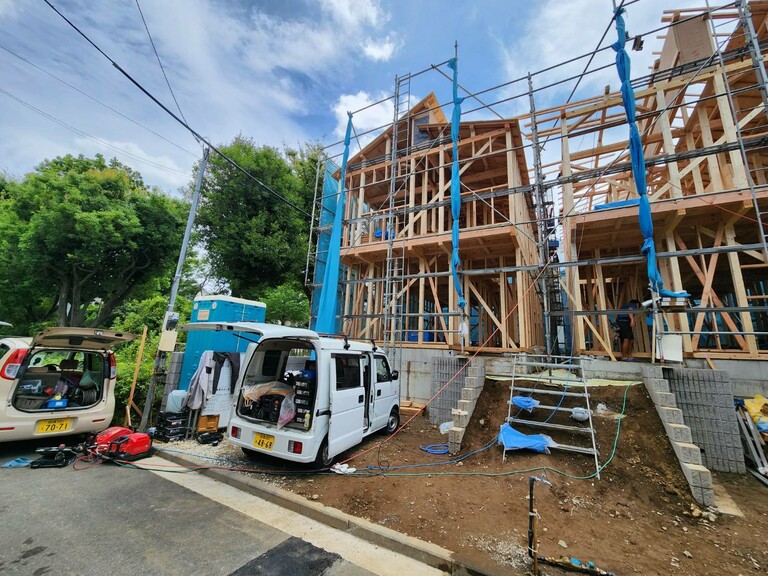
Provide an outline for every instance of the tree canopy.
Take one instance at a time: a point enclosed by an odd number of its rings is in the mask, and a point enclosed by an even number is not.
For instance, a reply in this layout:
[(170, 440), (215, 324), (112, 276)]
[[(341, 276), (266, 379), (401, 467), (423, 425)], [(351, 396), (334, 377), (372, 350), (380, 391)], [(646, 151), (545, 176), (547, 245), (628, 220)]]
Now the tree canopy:
[(104, 325), (116, 307), (128, 298), (145, 296), (142, 291), (157, 289), (157, 283), (170, 278), (180, 245), (187, 207), (183, 202), (146, 188), (139, 173), (113, 159), (108, 163), (100, 154), (93, 158), (66, 156), (45, 161), (19, 182), (4, 182), (0, 205), (0, 309), (9, 321), (22, 326), (33, 326), (55, 318), (58, 325)]
[[(197, 220), (200, 239), (207, 252), (213, 273), (228, 284), (233, 294), (239, 297), (258, 299), (269, 289), (287, 282), (302, 281), (306, 261), (309, 218), (217, 156), (212, 155), (203, 185), (202, 198)], [(311, 150), (287, 151), (288, 160), (275, 148), (256, 145), (253, 140), (238, 135), (229, 145), (221, 147), (222, 151), (275, 192), (309, 213), (314, 185), (314, 172)]]

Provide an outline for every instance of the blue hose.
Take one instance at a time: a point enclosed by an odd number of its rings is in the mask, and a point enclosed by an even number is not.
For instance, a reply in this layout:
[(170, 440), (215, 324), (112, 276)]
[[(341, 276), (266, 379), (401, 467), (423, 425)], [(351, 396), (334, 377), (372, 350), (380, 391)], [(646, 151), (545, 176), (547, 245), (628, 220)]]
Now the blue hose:
[(433, 444), (425, 446), (420, 445), (419, 447), (421, 450), (434, 455), (443, 455), (449, 453), (449, 444)]

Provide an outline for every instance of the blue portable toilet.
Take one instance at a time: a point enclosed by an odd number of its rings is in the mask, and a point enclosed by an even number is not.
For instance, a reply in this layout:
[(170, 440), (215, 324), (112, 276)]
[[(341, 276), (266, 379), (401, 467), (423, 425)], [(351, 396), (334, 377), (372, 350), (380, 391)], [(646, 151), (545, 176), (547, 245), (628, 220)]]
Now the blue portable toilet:
[[(266, 305), (261, 302), (236, 298), (228, 296), (215, 295), (211, 296), (199, 296), (195, 298), (190, 322), (265, 322)], [(247, 340), (237, 336), (241, 333), (235, 332), (192, 331), (188, 334), (179, 383), (179, 390), (187, 390), (192, 377), (197, 369), (202, 353), (207, 350), (218, 352), (238, 352), (243, 354), (256, 335), (249, 334)]]

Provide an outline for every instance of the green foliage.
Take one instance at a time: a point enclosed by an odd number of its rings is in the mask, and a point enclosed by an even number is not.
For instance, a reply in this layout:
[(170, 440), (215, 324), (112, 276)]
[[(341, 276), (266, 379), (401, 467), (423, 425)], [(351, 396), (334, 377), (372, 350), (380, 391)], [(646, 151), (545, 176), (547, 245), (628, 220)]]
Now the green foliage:
[(308, 326), (310, 317), (310, 304), (300, 285), (296, 282), (288, 282), (266, 290), (262, 299), (266, 306), (266, 322), (304, 327)]
[[(302, 277), (306, 259), (308, 222), (304, 216), (258, 184), (216, 156), (212, 156), (203, 186), (202, 198), (197, 220), (201, 240), (208, 253), (213, 274), (227, 282), (233, 294), (239, 297), (254, 298), (266, 289)], [(305, 176), (299, 176), (292, 165), (284, 159), (276, 149), (264, 146), (259, 147), (250, 139), (239, 136), (230, 144), (222, 147), (222, 151), (273, 190), (292, 202), (306, 208)]]
[(138, 173), (114, 160), (107, 163), (99, 154), (93, 159), (68, 155), (45, 161), (18, 183), (4, 181), (0, 205), (0, 309), (21, 331), (55, 321), (59, 325), (105, 325), (116, 307), (132, 296), (141, 297), (159, 288), (170, 277), (180, 245), (187, 208), (184, 203), (147, 189)]

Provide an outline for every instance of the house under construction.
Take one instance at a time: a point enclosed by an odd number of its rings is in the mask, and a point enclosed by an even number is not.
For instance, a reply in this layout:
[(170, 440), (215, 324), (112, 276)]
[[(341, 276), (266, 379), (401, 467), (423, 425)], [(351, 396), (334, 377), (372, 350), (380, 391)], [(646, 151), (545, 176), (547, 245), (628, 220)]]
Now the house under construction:
[[(529, 112), (518, 117), (489, 119), (495, 104), (478, 103), (479, 119), (467, 113), (459, 125), (457, 147), (451, 145), (450, 103), (442, 107), (433, 93), (414, 105), (411, 101), (412, 74), (396, 78), (393, 122), (346, 162), (344, 181), (346, 201), (338, 207), (339, 187), (330, 179), (331, 169), (317, 196), (307, 280), (318, 288), (323, 279), (311, 274), (325, 262), (330, 224), (323, 211), (343, 209), (337, 330), (354, 338), (371, 339), (390, 347), (479, 350), (491, 353), (539, 350), (620, 358), (610, 323), (628, 301), (650, 298), (627, 139), (627, 121), (620, 92), (608, 88), (593, 97), (537, 110), (536, 102), (553, 78), (550, 70), (513, 81)], [(659, 331), (679, 337), (685, 357), (768, 359), (768, 173), (768, 100), (764, 61), (768, 46), (768, 1), (724, 7), (665, 11), (660, 32), (664, 44), (653, 67), (633, 79), (660, 270), (666, 287), (692, 294), (688, 302), (662, 302)], [(467, 305), (460, 311), (451, 270), (452, 240), (451, 183), (453, 162), (458, 161), (461, 190), (459, 226), (460, 282)], [(651, 331), (643, 320), (634, 327), (637, 356), (651, 356)], [(643, 46), (639, 35), (633, 45)]]

